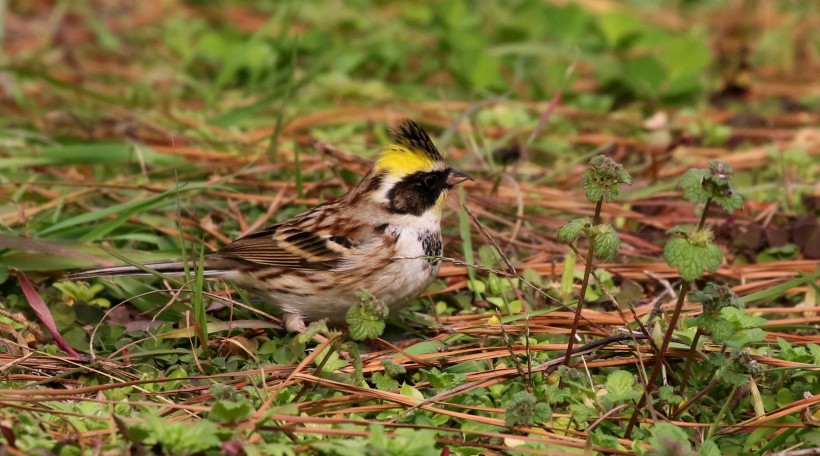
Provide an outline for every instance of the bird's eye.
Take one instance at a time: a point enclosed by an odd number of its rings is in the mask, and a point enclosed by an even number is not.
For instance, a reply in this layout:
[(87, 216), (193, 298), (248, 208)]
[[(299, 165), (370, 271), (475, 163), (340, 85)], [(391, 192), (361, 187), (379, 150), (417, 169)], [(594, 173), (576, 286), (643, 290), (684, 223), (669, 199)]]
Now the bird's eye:
[(424, 183), (426, 187), (430, 188), (434, 188), (437, 184), (437, 180), (436, 176), (432, 175), (429, 175), (424, 178)]

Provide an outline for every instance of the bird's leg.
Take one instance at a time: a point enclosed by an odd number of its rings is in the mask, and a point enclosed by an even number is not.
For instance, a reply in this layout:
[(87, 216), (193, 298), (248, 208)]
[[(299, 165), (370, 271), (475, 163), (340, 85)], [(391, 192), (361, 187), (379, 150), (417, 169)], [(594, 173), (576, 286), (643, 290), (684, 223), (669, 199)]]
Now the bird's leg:
[[(291, 313), (285, 313), (283, 316), (283, 320), (287, 331), (300, 334), (305, 334), (307, 327), (303, 319), (300, 315)], [(324, 335), (315, 332), (310, 337), (313, 341), (320, 345), (324, 343), (328, 340)]]
[(306, 326), (304, 321), (300, 315), (291, 313), (286, 313), (283, 315), (283, 319), (286, 329), (290, 332), (302, 333), (306, 331)]

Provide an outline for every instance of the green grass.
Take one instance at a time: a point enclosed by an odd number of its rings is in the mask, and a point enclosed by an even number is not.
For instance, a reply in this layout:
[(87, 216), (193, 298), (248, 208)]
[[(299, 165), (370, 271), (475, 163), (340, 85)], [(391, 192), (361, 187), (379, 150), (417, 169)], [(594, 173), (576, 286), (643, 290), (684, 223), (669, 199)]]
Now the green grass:
[[(0, 59), (0, 338), (0, 440), (10, 454), (120, 452), (137, 449), (173, 454), (362, 454), (534, 454), (760, 454), (817, 447), (820, 340), (815, 308), (819, 292), (816, 265), (818, 163), (816, 74), (820, 69), (820, 39), (807, 31), (820, 19), (820, 7), (811, 2), (582, 2), (553, 5), (542, 1), (402, 3), (324, 0), (316, 2), (164, 2), (159, 6), (103, 3), (93, 7), (74, 2), (12, 2), (2, 11), (4, 52)], [(387, 139), (387, 127), (407, 116), (428, 128), (450, 164), (477, 178), (450, 200), (443, 219), (447, 258), (436, 284), (389, 325), (380, 342), (355, 344), (348, 336), (313, 327), (330, 339), (325, 344), (276, 330), (277, 310), (248, 293), (202, 277), (201, 268), (191, 269), (186, 286), (154, 278), (112, 278), (73, 283), (62, 280), (65, 271), (111, 263), (199, 257), (248, 231), (275, 223), (342, 193), (358, 180)], [(704, 321), (699, 301), (687, 300), (646, 407), (638, 408), (664, 335), (672, 308), (684, 282), (662, 257), (669, 227), (697, 223), (701, 216), (674, 186), (686, 169), (704, 168), (713, 157), (729, 163), (746, 205), (733, 215), (715, 207), (706, 217), (725, 260), (719, 271), (690, 283), (694, 290), (705, 290), (709, 281), (734, 288), (746, 310), (721, 310)], [(555, 239), (558, 226), (596, 211), (581, 189), (582, 172), (599, 152), (623, 164), (636, 182), (601, 208), (601, 220), (615, 227), (623, 246), (613, 260), (591, 267), (601, 281), (589, 280), (573, 347), (610, 340), (561, 367), (586, 264), (585, 254), (567, 261), (568, 247)], [(58, 332), (83, 358), (67, 358), (25, 300), (19, 279), (24, 271), (51, 312)], [(504, 164), (501, 150), (527, 145), (524, 159)], [(655, 335), (617, 338), (626, 328), (639, 333), (648, 327)], [(466, 203), (482, 230), (458, 204)], [(555, 112), (544, 113), (560, 91)], [(634, 413), (638, 423), (625, 437)]]

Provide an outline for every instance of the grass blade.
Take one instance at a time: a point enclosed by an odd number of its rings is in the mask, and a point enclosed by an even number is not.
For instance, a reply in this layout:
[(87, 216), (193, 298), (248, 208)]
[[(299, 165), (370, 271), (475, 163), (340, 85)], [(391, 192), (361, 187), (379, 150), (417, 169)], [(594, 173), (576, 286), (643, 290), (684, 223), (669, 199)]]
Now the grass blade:
[(200, 250), (199, 259), (196, 264), (194, 291), (192, 303), (195, 320), (197, 324), (197, 335), (199, 339), (201, 348), (203, 352), (207, 349), (208, 341), (208, 328), (207, 315), (203, 298), (205, 251), (205, 246), (201, 243)]
[[(66, 219), (43, 230), (38, 233), (41, 236), (58, 234), (66, 229), (80, 225), (90, 223), (113, 215), (129, 213), (129, 217), (137, 212), (144, 211), (154, 208), (165, 202), (166, 198), (177, 193), (176, 188), (150, 197), (143, 200), (133, 201), (119, 204), (101, 209), (91, 212), (85, 213)], [(103, 224), (104, 228), (95, 229), (87, 235), (83, 236), (84, 240), (89, 241), (97, 238), (109, 232), (124, 222), (118, 217), (107, 224)], [(196, 184), (189, 186), (182, 191), (201, 190), (207, 187), (204, 185)]]
[(44, 325), (52, 336), (59, 348), (75, 358), (81, 357), (65, 340), (60, 334), (57, 328), (56, 323), (46, 304), (23, 272), (18, 272), (18, 280), (21, 288), (29, 304), (39, 319)]

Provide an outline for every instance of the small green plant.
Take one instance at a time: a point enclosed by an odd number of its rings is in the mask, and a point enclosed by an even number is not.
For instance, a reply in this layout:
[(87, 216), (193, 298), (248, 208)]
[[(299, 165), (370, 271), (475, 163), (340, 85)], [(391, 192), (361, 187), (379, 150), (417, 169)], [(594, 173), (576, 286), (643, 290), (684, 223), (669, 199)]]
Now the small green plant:
[[(479, 298), (491, 304), (508, 315), (516, 314), (522, 311), (523, 307), (522, 301), (518, 299), (517, 292), (520, 283), (520, 279), (516, 278), (507, 278), (501, 277), (494, 272), (489, 272), (486, 279), (473, 279), (468, 282), (468, 288)], [(493, 246), (483, 245), (478, 250), (478, 256), (479, 264), (485, 268), (490, 269), (495, 269), (501, 264), (501, 260), (500, 256)]]
[[(719, 161), (713, 161), (704, 169), (692, 169), (683, 174), (678, 182), (678, 186), (682, 191), (682, 196), (687, 200), (695, 204), (705, 204), (703, 214), (707, 213), (711, 203), (716, 203), (730, 213), (741, 208), (743, 204), (743, 198), (735, 189), (730, 179), (734, 170), (728, 165)], [(705, 222), (704, 217), (700, 221)]]
[(428, 369), (430, 370), (424, 369), (419, 370), (424, 374), (430, 385), (438, 391), (444, 391), (459, 385), (465, 382), (466, 378), (465, 374), (458, 373), (442, 372), (435, 368)]
[(612, 225), (601, 223), (600, 218), (603, 201), (612, 202), (620, 192), (620, 186), (624, 184), (631, 185), (632, 179), (628, 172), (619, 164), (604, 155), (599, 155), (592, 158), (590, 162), (591, 167), (582, 174), (582, 186), (586, 192), (587, 200), (596, 203), (594, 218), (584, 217), (575, 219), (558, 229), (556, 236), (559, 240), (567, 243), (575, 254), (580, 255), (576, 246), (577, 240), (582, 234), (590, 240), (585, 260), (586, 264), (573, 323), (569, 339), (564, 363), (569, 364), (575, 336), (589, 285), (589, 279), (593, 272), (594, 256), (603, 261), (609, 261), (617, 255), (620, 245), (620, 240)]
[(609, 410), (616, 404), (633, 401), (641, 396), (643, 391), (643, 387), (635, 382), (633, 375), (627, 371), (623, 370), (618, 370), (607, 375), (605, 386), (606, 393), (602, 398), (602, 402)]
[(240, 394), (236, 388), (230, 385), (219, 384), (215, 384), (210, 389), (211, 395), (215, 400), (208, 416), (210, 420), (228, 424), (235, 424), (250, 417), (252, 413), (255, 409), (247, 398)]
[(219, 447), (222, 441), (219, 437), (219, 428), (210, 420), (188, 421), (168, 421), (150, 414), (145, 414), (145, 423), (132, 427), (129, 431), (131, 439), (135, 440), (147, 445), (161, 448), (166, 454), (194, 454)]
[(381, 360), (384, 368), (384, 373), (376, 372), (370, 377), (377, 389), (384, 391), (393, 391), (399, 388), (399, 382), (394, 378), (407, 373), (406, 369), (401, 365), (390, 359)]
[(355, 454), (370, 455), (401, 456), (438, 456), (442, 452), (436, 449), (435, 430), (423, 429), (410, 429), (402, 428), (394, 430), (389, 437), (385, 432), (383, 427), (375, 424), (370, 426), (368, 438), (364, 439), (352, 439), (322, 442), (313, 445), (322, 455), (351, 455)]
[(715, 342), (723, 343), (731, 336), (733, 329), (731, 322), (724, 317), (722, 310), (728, 307), (743, 309), (745, 304), (728, 286), (708, 282), (703, 290), (694, 290), (689, 293), (689, 301), (702, 303), (703, 312), (692, 321), (698, 328), (691, 347), (696, 348), (698, 336), (704, 334), (710, 335)]
[[(689, 382), (693, 360), (695, 356), (700, 338), (705, 335), (710, 337), (712, 343), (723, 345), (719, 352), (709, 354), (703, 363), (707, 373), (705, 381), (706, 385), (701, 391), (710, 390), (720, 383), (725, 383), (734, 389), (748, 383), (750, 374), (756, 372), (756, 365), (750, 359), (744, 348), (753, 343), (762, 341), (766, 333), (760, 328), (766, 323), (766, 319), (746, 314), (743, 310), (745, 304), (729, 287), (709, 282), (702, 291), (695, 290), (689, 293), (690, 301), (703, 303), (703, 312), (691, 321), (697, 326), (687, 358), (679, 388), (679, 394), (683, 394)], [(674, 415), (679, 415), (694, 403), (690, 400), (676, 411)]]
[(362, 340), (375, 338), (380, 336), (383, 332), (386, 326), (385, 320), (389, 313), (389, 309), (380, 301), (367, 291), (361, 290), (360, 293), (361, 302), (357, 305), (351, 306), (346, 315), (346, 321), (349, 325), (350, 331), (350, 337), (354, 340)]
[(53, 286), (63, 292), (63, 301), (72, 306), (75, 302), (83, 302), (101, 307), (108, 308), (111, 304), (109, 300), (101, 297), (96, 296), (104, 291), (105, 287), (101, 284), (90, 285), (85, 282), (64, 281), (64, 282), (55, 283)]
[(522, 391), (515, 394), (510, 400), (505, 411), (505, 424), (509, 427), (521, 425), (528, 425), (542, 423), (551, 417), (552, 411), (549, 405), (542, 402), (538, 402), (537, 398), (530, 392)]
[[(626, 429), (625, 437), (629, 438), (639, 413), (645, 405), (647, 396), (652, 393), (654, 384), (662, 369), (666, 352), (678, 322), (683, 304), (691, 286), (692, 281), (701, 277), (706, 271), (715, 272), (724, 258), (720, 250), (714, 243), (714, 236), (711, 230), (705, 226), (709, 210), (714, 203), (731, 213), (743, 206), (743, 198), (734, 188), (730, 178), (733, 171), (726, 163), (714, 161), (705, 169), (693, 169), (686, 172), (680, 179), (678, 184), (685, 199), (695, 204), (703, 204), (700, 220), (697, 226), (689, 225), (678, 225), (668, 231), (675, 236), (667, 242), (664, 251), (664, 257), (669, 265), (675, 267), (683, 279), (677, 302), (662, 341), (652, 370), (647, 383), (647, 394), (642, 397)], [(711, 324), (715, 320), (706, 320)]]

